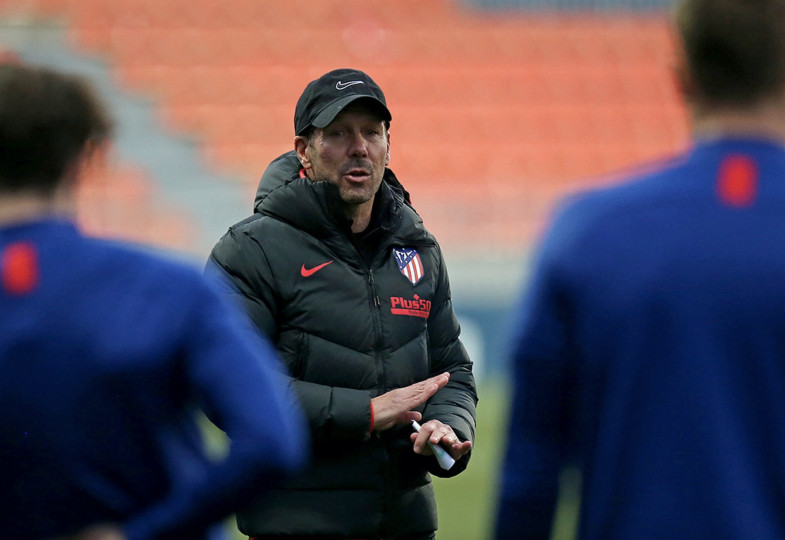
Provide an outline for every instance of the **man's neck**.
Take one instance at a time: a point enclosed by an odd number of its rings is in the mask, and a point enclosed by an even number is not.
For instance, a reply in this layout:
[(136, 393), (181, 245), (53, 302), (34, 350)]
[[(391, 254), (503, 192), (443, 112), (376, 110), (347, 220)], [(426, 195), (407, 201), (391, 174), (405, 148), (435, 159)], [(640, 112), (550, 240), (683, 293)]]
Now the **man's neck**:
[(344, 209), (345, 216), (352, 221), (351, 229), (352, 233), (357, 234), (364, 232), (368, 227), (371, 221), (374, 199), (358, 205), (346, 205)]
[(27, 192), (23, 193), (0, 193), (0, 226), (9, 225), (15, 223), (32, 221), (57, 215), (68, 215), (73, 214), (71, 202), (59, 197), (48, 197)]
[(785, 107), (774, 101), (764, 103), (756, 107), (743, 110), (723, 110), (702, 114), (698, 111), (693, 112), (693, 133), (700, 138), (710, 138), (722, 136), (739, 136), (762, 137), (777, 140), (785, 145)]

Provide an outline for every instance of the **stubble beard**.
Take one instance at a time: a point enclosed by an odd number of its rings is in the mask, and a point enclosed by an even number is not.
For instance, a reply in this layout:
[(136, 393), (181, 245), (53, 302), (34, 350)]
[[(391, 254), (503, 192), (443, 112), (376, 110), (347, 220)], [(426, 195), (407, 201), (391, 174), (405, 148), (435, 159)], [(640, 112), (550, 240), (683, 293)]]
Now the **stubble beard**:
[(333, 184), (338, 188), (340, 197), (343, 203), (347, 206), (355, 206), (360, 205), (372, 200), (380, 187), (382, 180), (373, 164), (367, 163), (361, 165), (370, 172), (370, 180), (361, 186), (354, 186), (342, 181), (346, 172), (356, 166), (357, 164), (341, 168), (334, 176), (324, 175), (320, 175), (315, 171), (315, 181), (324, 181)]

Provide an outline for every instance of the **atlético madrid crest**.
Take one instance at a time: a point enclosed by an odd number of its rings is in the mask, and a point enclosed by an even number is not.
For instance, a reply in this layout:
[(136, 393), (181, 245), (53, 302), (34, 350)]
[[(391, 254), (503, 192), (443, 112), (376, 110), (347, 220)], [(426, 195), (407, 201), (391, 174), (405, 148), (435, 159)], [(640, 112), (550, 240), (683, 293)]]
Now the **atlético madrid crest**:
[(424, 275), (424, 270), (421, 258), (416, 250), (405, 248), (394, 248), (393, 252), (400, 271), (413, 285), (416, 285)]

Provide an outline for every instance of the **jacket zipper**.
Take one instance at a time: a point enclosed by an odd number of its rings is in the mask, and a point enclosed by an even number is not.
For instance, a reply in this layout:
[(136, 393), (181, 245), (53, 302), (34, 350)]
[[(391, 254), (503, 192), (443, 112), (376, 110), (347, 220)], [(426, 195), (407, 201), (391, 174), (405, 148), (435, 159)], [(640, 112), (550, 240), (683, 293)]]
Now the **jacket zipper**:
[[(373, 270), (369, 268), (368, 271), (368, 278), (369, 284), (373, 298), (374, 305), (377, 309), (380, 308), (381, 304), (376, 290), (375, 285), (373, 274)], [(377, 343), (378, 345), (378, 340)]]
[[(381, 317), (380, 312), (381, 304), (376, 287), (373, 274), (373, 261), (369, 263), (365, 261), (362, 250), (357, 244), (349, 230), (348, 235), (349, 239), (357, 254), (359, 263), (364, 270), (367, 280), (370, 296), (370, 300), (373, 306), (371, 310), (374, 324), (374, 354), (377, 372), (380, 376), (377, 385), (377, 391), (380, 396), (383, 393), (386, 386), (386, 379), (383, 368), (381, 352), (382, 350), (382, 338)], [(380, 245), (377, 249), (374, 259), (379, 256), (379, 252), (383, 250), (384, 246)]]
[(380, 310), (381, 304), (375, 284), (373, 271), (369, 266), (367, 269), (368, 283), (374, 308), (372, 314), (374, 321), (375, 340), (374, 347), (376, 365), (379, 376), (379, 381), (377, 386), (379, 394), (384, 393), (386, 385), (386, 379), (382, 364), (381, 349), (382, 351), (382, 334)]
[[(379, 378), (377, 388), (378, 395), (384, 394), (386, 387), (386, 375), (383, 367), (382, 350), (381, 302), (379, 298), (374, 279), (373, 271), (370, 265), (367, 267), (368, 284), (373, 301), (373, 306), (372, 313), (374, 320), (375, 341), (374, 346), (374, 351), (377, 373), (379, 373)], [(389, 479), (386, 473), (383, 477), (383, 492), (384, 501), (383, 505), (383, 516), (387, 514), (389, 491)], [(379, 431), (374, 431), (375, 436), (381, 439), (388, 462), (390, 458), (390, 453), (389, 444), (380, 435)]]

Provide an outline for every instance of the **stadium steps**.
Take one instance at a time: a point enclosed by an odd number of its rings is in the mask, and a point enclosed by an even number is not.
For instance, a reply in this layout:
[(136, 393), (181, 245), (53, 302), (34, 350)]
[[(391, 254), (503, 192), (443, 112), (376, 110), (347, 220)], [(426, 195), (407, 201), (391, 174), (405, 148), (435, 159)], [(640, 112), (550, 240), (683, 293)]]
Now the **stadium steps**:
[(26, 12), (20, 15), (20, 4), (0, 4), (0, 45), (13, 52), (23, 61), (79, 73), (89, 79), (110, 107), (117, 124), (113, 153), (99, 174), (92, 174), (80, 196), (82, 219), (87, 229), (133, 240), (140, 240), (203, 262), (212, 246), (231, 224), (251, 213), (253, 192), (227, 175), (217, 176), (206, 163), (193, 137), (168, 134), (156, 116), (155, 104), (145, 97), (131, 94), (119, 86), (115, 76), (101, 59), (73, 49), (61, 19), (46, 19), (37, 11), (33, 17)]

